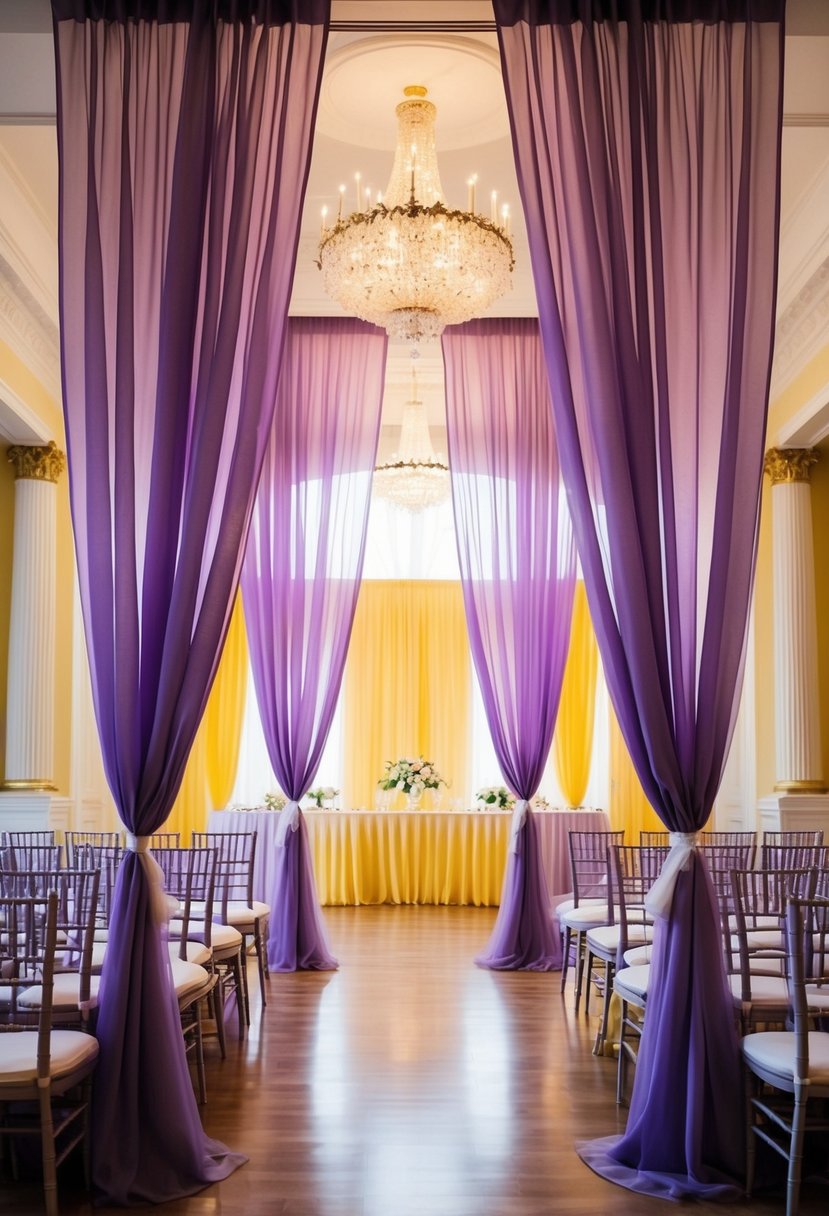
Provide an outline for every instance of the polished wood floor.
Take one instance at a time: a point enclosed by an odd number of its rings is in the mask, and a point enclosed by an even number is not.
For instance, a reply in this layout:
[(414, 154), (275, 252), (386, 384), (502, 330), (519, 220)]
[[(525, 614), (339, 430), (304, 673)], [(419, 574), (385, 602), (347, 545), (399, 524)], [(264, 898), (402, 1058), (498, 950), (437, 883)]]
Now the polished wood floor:
[[(673, 1204), (634, 1195), (598, 1179), (576, 1157), (574, 1141), (621, 1130), (625, 1119), (614, 1104), (615, 1063), (590, 1055), (591, 1028), (572, 1012), (572, 991), (559, 998), (559, 976), (479, 971), (470, 960), (486, 940), (495, 913), (476, 909), (385, 907), (325, 910), (340, 972), (271, 977), (268, 1009), (259, 1011), (245, 1043), (232, 1042), (224, 1064), (210, 1047), (205, 1125), (208, 1133), (249, 1154), (250, 1162), (225, 1182), (189, 1200), (164, 1206), (165, 1216), (417, 1216), (635, 1216), (676, 1212)], [(20, 1214), (42, 1210), (38, 1188), (21, 1184), (0, 1189), (0, 1212)], [(95, 1212), (71, 1171), (60, 1180), (62, 1216)], [(782, 1216), (785, 1206), (779, 1194), (726, 1209), (733, 1215)], [(803, 1189), (802, 1216), (827, 1216), (829, 1187), (810, 1182)], [(700, 1204), (697, 1211), (722, 1212), (720, 1206)]]

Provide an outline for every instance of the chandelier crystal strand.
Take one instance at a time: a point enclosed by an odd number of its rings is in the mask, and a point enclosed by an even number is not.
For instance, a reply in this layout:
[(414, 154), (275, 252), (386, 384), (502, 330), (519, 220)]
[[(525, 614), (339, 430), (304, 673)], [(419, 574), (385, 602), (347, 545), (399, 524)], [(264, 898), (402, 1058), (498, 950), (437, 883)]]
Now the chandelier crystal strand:
[(393, 168), (385, 196), (372, 207), (358, 198), (358, 209), (347, 216), (339, 215), (330, 229), (323, 214), (318, 264), (326, 291), (346, 312), (386, 328), (390, 336), (415, 343), (438, 337), (447, 324), (457, 324), (478, 316), (510, 288), (514, 257), (510, 238), (508, 209), (487, 219), (474, 211), (475, 184), (470, 180), (469, 211), (450, 209), (445, 204), (438, 167), (435, 139), (436, 110), (422, 86), (407, 86), (406, 99), (397, 106), (398, 132)]
[(394, 453), (388, 462), (377, 466), (374, 476), (374, 492), (400, 508), (413, 512), (437, 505), (448, 498), (450, 488), (449, 469), (441, 454), (436, 454), (432, 445), (424, 403), (418, 399), (416, 373), (412, 371), (412, 397), (404, 406), (398, 452)]

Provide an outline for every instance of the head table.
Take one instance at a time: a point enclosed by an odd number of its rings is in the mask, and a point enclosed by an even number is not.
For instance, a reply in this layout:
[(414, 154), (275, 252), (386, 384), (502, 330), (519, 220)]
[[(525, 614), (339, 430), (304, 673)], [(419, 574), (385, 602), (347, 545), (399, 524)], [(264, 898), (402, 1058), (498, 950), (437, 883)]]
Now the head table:
[[(317, 891), (322, 905), (405, 904), (438, 904), (495, 906), (499, 903), (513, 816), (510, 811), (431, 811), (313, 810), (304, 811), (312, 848)], [(571, 890), (567, 833), (571, 830), (609, 830), (609, 823), (604, 811), (581, 810), (536, 810), (549, 895), (553, 906)], [(257, 809), (213, 811), (209, 818), (208, 831), (258, 831), (254, 878), (254, 897), (268, 902), (272, 894), (278, 812)]]

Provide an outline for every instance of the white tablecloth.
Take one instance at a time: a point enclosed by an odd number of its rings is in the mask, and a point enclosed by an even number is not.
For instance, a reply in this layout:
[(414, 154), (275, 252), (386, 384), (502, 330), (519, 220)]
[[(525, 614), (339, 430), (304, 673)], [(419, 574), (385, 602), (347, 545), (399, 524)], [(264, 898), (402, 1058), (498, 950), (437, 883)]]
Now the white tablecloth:
[[(508, 847), (511, 811), (442, 812), (424, 811), (383, 812), (366, 810), (340, 811), (304, 811), (311, 841), (318, 892), (322, 904), (407, 903), (438, 903), (492, 906), (498, 903)], [(552, 907), (571, 890), (567, 833), (571, 830), (609, 830), (605, 812), (585, 810), (534, 811), (539, 828), (543, 859)], [(271, 902), (278, 813), (265, 810), (211, 812), (207, 829), (211, 831), (258, 831), (254, 876), (254, 897)]]

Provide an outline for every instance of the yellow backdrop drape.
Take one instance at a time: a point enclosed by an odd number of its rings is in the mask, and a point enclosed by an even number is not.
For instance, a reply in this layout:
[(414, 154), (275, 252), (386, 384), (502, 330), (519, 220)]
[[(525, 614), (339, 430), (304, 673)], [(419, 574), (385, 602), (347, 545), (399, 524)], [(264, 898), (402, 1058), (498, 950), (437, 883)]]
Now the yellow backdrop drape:
[(610, 732), (610, 796), (609, 817), (612, 830), (625, 830), (625, 844), (638, 845), (640, 831), (666, 831), (665, 826), (650, 804), (643, 790), (627, 748), (612, 705), (609, 704)]
[(569, 648), (554, 739), (554, 750), (557, 775), (564, 798), (570, 807), (578, 807), (583, 803), (590, 775), (593, 741), (598, 663), (598, 648), (589, 612), (584, 584), (580, 579), (576, 584)]
[(165, 831), (180, 831), (184, 845), (189, 843), (192, 831), (205, 831), (209, 808), (223, 808), (230, 799), (237, 771), (247, 685), (248, 651), (241, 594), (236, 600), (223, 652), (204, 715), (191, 751), (181, 788), (165, 826)]
[(344, 713), (345, 729), (344, 779), (342, 805), (349, 807), (373, 807), (385, 761), (423, 754), (452, 785), (442, 793), (443, 801), (469, 803), (471, 732), (471, 663), (461, 587), (457, 582), (418, 580), (396, 581), (363, 581), (357, 607), (345, 675)]

